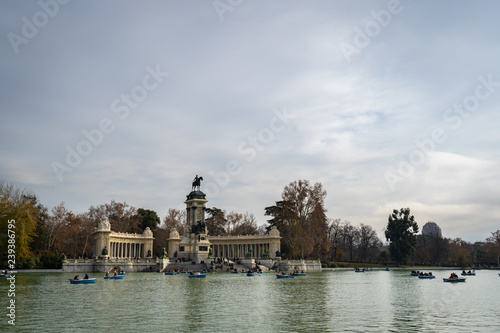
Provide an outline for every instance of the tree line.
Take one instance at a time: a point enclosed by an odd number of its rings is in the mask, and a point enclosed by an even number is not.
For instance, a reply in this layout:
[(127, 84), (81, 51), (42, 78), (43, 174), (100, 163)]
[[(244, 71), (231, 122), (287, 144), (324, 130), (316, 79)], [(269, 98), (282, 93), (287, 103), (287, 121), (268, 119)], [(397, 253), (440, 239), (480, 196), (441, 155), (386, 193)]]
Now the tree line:
[[(312, 184), (306, 180), (296, 180), (285, 186), (280, 199), (273, 205), (264, 208), (265, 215), (269, 217), (266, 225), (258, 226), (255, 216), (251, 213), (228, 212), (217, 207), (207, 208), (206, 224), (209, 235), (240, 235), (263, 234), (275, 226), (281, 233), (281, 257), (292, 259), (319, 259), (327, 265), (344, 261), (369, 263), (468, 266), (475, 264), (500, 266), (500, 230), (493, 232), (485, 241), (470, 243), (459, 238), (449, 239), (438, 236), (418, 235), (418, 225), (407, 207), (390, 213), (384, 235), (390, 246), (385, 246), (371, 226), (361, 223), (357, 226), (346, 220), (328, 218), (324, 202), (327, 194), (321, 183)], [(171, 231), (175, 228), (181, 236), (186, 232), (190, 232), (185, 210), (169, 209), (162, 222), (156, 211), (143, 208), (136, 208), (126, 203), (113, 201), (96, 206), (90, 206), (86, 212), (77, 214), (66, 208), (63, 202), (50, 209), (42, 205), (32, 191), (20, 189), (8, 183), (0, 183), (0, 261), (3, 268), (7, 262), (7, 225), (9, 220), (16, 220), (16, 268), (57, 268), (61, 266), (61, 257), (84, 258), (93, 256), (93, 230), (104, 217), (108, 217), (114, 232), (142, 233), (147, 226), (152, 230), (155, 238), (152, 256), (161, 256), (163, 248), (167, 248), (167, 241)]]

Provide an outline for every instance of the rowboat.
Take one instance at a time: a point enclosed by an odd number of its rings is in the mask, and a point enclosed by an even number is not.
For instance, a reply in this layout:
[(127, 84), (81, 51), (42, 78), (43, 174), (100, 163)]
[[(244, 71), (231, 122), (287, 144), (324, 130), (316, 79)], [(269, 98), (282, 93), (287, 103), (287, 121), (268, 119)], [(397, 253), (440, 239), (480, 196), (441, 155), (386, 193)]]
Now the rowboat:
[(10, 277), (10, 275), (8, 274), (0, 274), (0, 277)]
[(122, 272), (118, 273), (118, 275), (124, 275), (127, 273), (125, 272)]
[(419, 273), (411, 273), (411, 276), (419, 276)]
[(258, 274), (264, 274), (264, 271), (257, 271), (259, 272), (255, 272)]
[(116, 276), (105, 276), (104, 279), (109, 280), (107, 279), (112, 280), (119, 280), (124, 279), (124, 275), (118, 275)]
[(306, 276), (306, 273), (294, 273), (293, 276)]
[(430, 276), (421, 275), (420, 277), (419, 275), (419, 279), (434, 279), (435, 277), (434, 275)]
[(184, 274), (192, 274), (192, 272), (190, 271), (182, 271), (179, 273)]
[(294, 278), (294, 276), (292, 275), (286, 275), (276, 274), (276, 277), (279, 278)]
[(197, 273), (199, 274), (192, 274), (187, 277), (191, 278), (205, 278), (206, 276), (206, 274), (201, 274)]
[(163, 274), (168, 275), (177, 275), (177, 273), (175, 272), (166, 272)]
[(454, 279), (443, 278), (444, 283), (445, 282), (449, 282), (453, 283), (458, 282), (465, 282), (466, 280), (466, 278), (452, 278)]
[(232, 274), (239, 274), (239, 272), (237, 271), (231, 271)]
[(386, 268), (385, 271), (390, 271), (390, 269), (388, 268)]
[(98, 278), (94, 278), (90, 279), (79, 279), (77, 280), (73, 279), (69, 279), (71, 284), (88, 284), (95, 283), (97, 279)]
[(247, 276), (251, 276), (249, 277), (254, 276), (255, 276), (255, 273), (247, 273)]
[(461, 273), (462, 276), (474, 276), (477, 274), (475, 273)]

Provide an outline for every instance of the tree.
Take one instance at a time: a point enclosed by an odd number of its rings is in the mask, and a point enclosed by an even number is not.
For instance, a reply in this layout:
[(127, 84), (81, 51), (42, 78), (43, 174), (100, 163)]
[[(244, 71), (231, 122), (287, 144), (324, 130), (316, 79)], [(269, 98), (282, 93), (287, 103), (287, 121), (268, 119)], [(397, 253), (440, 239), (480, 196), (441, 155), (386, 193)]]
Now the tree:
[(489, 247), (496, 258), (496, 263), (498, 268), (500, 265), (500, 230), (498, 230), (494, 232), (491, 232), (492, 236), (488, 237), (486, 240), (488, 243), (488, 247)]
[(330, 242), (331, 259), (335, 261), (339, 261), (344, 258), (339, 255), (342, 249), (342, 227), (340, 219), (331, 219), (328, 225), (328, 238)]
[(386, 239), (390, 242), (389, 249), (392, 259), (398, 263), (406, 263), (413, 254), (415, 250), (417, 243), (416, 235), (419, 229), (413, 215), (410, 215), (410, 208), (401, 208), (399, 211), (395, 209), (388, 219), (388, 224), (385, 233)]
[(349, 221), (345, 221), (342, 232), (344, 247), (345, 245), (345, 250), (348, 250), (349, 256), (349, 261), (353, 261), (354, 256), (354, 250), (357, 246), (359, 239), (359, 232), (356, 227), (352, 226)]
[(361, 262), (375, 261), (377, 257), (380, 247), (381, 249), (382, 244), (377, 235), (376, 231), (370, 226), (364, 224), (360, 224), (358, 231), (359, 239), (359, 245), (358, 250), (359, 258)]
[(174, 209), (170, 208), (167, 214), (164, 219), (163, 227), (167, 232), (168, 236), (172, 230), (176, 229), (181, 236), (184, 234), (184, 231), (187, 226), (186, 210)]
[(206, 212), (211, 216), (205, 219), (207, 230), (208, 230), (208, 234), (214, 236), (225, 235), (227, 234), (226, 230), (227, 220), (225, 217), (225, 212), (218, 208), (215, 207), (211, 208), (206, 208)]
[(275, 206), (265, 207), (265, 215), (274, 217), (268, 221), (269, 225), (268, 229), (276, 226), (281, 233), (282, 241), (282, 249), (286, 256), (290, 258), (303, 258), (307, 256), (316, 256), (322, 253), (326, 255), (328, 244), (327, 236), (328, 232), (328, 227), (324, 202), (327, 193), (319, 182), (312, 185), (306, 180), (297, 180), (284, 187), (282, 194), (282, 201), (277, 201)]
[(16, 260), (21, 261), (30, 258), (32, 254), (30, 247), (32, 241), (36, 234), (37, 221), (39, 214), (37, 207), (37, 198), (31, 191), (19, 189), (10, 184), (0, 182), (0, 210), (1, 254), (2, 259), (7, 257), (7, 246), (8, 234), (7, 229), (8, 225), (8, 221), (14, 221), (15, 228), (16, 252)]
[[(255, 218), (254, 214), (247, 212), (244, 215), (240, 214), (242, 216), (238, 223), (234, 225), (233, 229), (232, 229), (230, 234), (233, 235), (254, 235), (259, 234), (259, 230), (257, 226), (256, 218)], [(228, 220), (229, 218), (229, 213), (228, 215)]]
[(155, 211), (141, 208), (140, 207), (137, 211), (137, 218), (139, 221), (139, 225), (141, 230), (145, 230), (148, 226), (152, 231), (155, 231), (158, 225), (160, 225), (161, 221), (159, 217)]

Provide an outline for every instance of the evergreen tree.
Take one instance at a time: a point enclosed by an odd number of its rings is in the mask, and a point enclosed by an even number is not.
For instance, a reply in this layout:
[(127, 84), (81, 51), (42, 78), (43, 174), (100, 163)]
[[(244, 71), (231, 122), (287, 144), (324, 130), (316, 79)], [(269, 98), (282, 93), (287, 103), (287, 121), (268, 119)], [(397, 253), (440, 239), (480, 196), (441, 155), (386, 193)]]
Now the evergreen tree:
[(393, 260), (399, 263), (406, 263), (407, 261), (413, 254), (417, 245), (417, 239), (416, 235), (419, 229), (417, 223), (412, 215), (410, 215), (410, 208), (401, 208), (399, 211), (395, 209), (388, 219), (388, 224), (385, 232), (385, 236), (388, 241), (390, 241), (389, 251)]

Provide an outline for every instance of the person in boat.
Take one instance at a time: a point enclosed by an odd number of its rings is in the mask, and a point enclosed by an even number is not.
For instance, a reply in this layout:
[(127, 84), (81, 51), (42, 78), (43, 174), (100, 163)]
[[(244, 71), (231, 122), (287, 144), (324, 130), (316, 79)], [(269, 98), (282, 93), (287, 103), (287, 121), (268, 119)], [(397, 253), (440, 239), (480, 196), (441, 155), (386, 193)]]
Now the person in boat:
[(430, 273), (429, 271), (428, 276), (433, 276), (431, 271)]
[(79, 280), (79, 275), (75, 275), (74, 280)]
[(466, 271), (464, 270), (463, 269), (462, 274), (466, 274)]
[(86, 273), (84, 277), (84, 279), (88, 280), (89, 279), (89, 275)]
[(109, 277), (109, 271), (106, 271), (105, 276), (108, 277)]
[(115, 271), (113, 276), (117, 276), (117, 272)]
[(8, 275), (8, 271), (6, 268), (3, 272), (4, 275)]
[(472, 274), (471, 269), (470, 271), (469, 269), (468, 274)]

